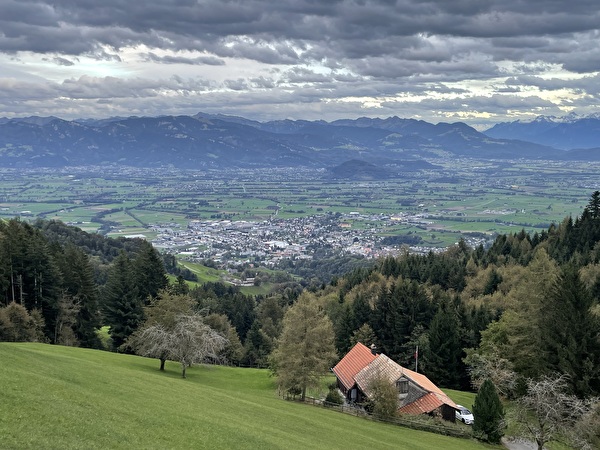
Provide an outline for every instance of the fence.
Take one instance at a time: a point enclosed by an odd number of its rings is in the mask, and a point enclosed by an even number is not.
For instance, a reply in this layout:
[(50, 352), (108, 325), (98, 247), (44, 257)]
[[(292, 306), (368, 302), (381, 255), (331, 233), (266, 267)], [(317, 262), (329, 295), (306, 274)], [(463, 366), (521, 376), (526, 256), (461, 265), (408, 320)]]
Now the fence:
[[(375, 421), (393, 424), (417, 430), (430, 432), (454, 437), (467, 439), (472, 437), (471, 430), (462, 426), (453, 424), (446, 425), (439, 423), (427, 423), (421, 420), (404, 416), (386, 420), (374, 417), (373, 415), (368, 413), (362, 408), (357, 406), (345, 404), (337, 404), (328, 402), (312, 397), (306, 397), (303, 403), (319, 407), (323, 407), (343, 413), (352, 415)], [(299, 401), (301, 400), (286, 398), (289, 400)]]

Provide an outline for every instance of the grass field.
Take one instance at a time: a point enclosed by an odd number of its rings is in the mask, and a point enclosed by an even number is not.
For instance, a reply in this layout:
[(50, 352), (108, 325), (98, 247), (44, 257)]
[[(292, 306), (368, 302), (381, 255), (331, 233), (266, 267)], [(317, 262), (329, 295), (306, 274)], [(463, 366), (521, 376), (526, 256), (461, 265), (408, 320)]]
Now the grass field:
[(382, 448), (464, 450), (501, 447), (485, 446), (473, 440), (452, 438), (371, 421), (317, 407), (282, 400), (277, 397), (273, 380), (266, 370), (203, 366), (190, 368), (187, 379), (181, 379), (178, 364), (168, 363), (166, 372), (159, 372), (157, 360), (99, 351), (28, 343), (20, 344), (0, 343), (0, 384), (2, 388), (0, 411), (0, 447), (4, 449), (138, 448), (283, 449), (377, 449)]

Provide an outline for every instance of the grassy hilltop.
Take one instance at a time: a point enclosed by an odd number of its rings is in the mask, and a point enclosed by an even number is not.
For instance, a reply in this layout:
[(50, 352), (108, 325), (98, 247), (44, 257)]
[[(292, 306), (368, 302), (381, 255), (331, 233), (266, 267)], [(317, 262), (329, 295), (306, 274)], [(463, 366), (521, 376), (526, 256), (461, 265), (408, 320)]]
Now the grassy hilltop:
[(2, 389), (0, 412), (1, 448), (61, 448), (233, 448), (372, 449), (379, 448), (468, 450), (486, 447), (474, 441), (452, 438), (374, 422), (320, 408), (284, 401), (277, 397), (273, 380), (265, 370), (218, 367), (195, 367), (189, 370), (187, 380), (181, 379), (179, 368), (175, 363), (168, 363), (166, 373), (159, 372), (157, 360), (92, 350), (27, 343), (0, 343), (0, 385)]

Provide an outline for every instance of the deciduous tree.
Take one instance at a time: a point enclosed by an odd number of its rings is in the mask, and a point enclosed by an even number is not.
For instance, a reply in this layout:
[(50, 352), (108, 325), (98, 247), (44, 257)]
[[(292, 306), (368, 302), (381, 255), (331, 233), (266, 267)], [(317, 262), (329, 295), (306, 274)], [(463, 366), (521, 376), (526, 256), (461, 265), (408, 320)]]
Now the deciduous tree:
[(186, 371), (189, 366), (207, 361), (208, 359), (215, 360), (219, 359), (219, 353), (228, 342), (223, 336), (204, 323), (203, 317), (198, 313), (177, 316), (173, 329), (169, 330), (161, 325), (154, 325), (142, 329), (139, 334), (139, 340), (145, 344), (138, 351), (143, 355), (154, 356), (158, 354), (166, 355), (167, 359), (178, 361), (181, 365), (183, 378), (186, 378)]
[(597, 399), (591, 398), (586, 400), (580, 399), (573, 395), (568, 394), (569, 384), (565, 375), (544, 376), (538, 380), (528, 379), (527, 384), (527, 394), (518, 400), (516, 412), (516, 424), (524, 437), (531, 438), (536, 442), (538, 450), (543, 450), (545, 444), (560, 437), (576, 444), (581, 448), (590, 448), (589, 443), (581, 442), (581, 437), (586, 435), (580, 427), (586, 423), (594, 424), (585, 420), (591, 413)]
[[(165, 363), (169, 356), (168, 350), (158, 347), (154, 347), (154, 343), (145, 341), (142, 337), (144, 329), (154, 326), (160, 326), (166, 331), (172, 331), (175, 327), (178, 316), (192, 314), (195, 302), (191, 297), (184, 295), (173, 294), (167, 290), (161, 290), (155, 298), (151, 298), (149, 305), (144, 308), (144, 321), (140, 326), (127, 340), (128, 344), (138, 353), (146, 356), (159, 358), (160, 362), (160, 371), (164, 370)], [(152, 348), (158, 349), (156, 353), (151, 352)]]
[(322, 376), (326, 374), (337, 357), (335, 350), (333, 326), (313, 294), (305, 292), (299, 298), (295, 304), (287, 310), (284, 316), (282, 332), (277, 342), (277, 346), (271, 355), (270, 360), (271, 369), (277, 377), (280, 390), (285, 392), (290, 389), (299, 388), (301, 392), (301, 399), (305, 398), (307, 388), (317, 386)]
[(389, 379), (380, 373), (375, 375), (370, 381), (369, 386), (370, 395), (369, 400), (372, 405), (372, 412), (374, 417), (383, 420), (389, 420), (395, 417), (398, 411), (398, 392), (393, 383), (390, 383)]

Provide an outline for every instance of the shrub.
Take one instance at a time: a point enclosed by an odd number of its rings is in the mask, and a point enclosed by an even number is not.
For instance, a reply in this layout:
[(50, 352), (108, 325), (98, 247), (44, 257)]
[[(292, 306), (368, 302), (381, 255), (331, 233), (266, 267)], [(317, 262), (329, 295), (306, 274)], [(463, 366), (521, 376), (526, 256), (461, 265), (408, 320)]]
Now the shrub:
[(330, 389), (325, 399), (325, 402), (337, 405), (340, 405), (344, 403), (344, 399), (343, 397), (337, 389)]

